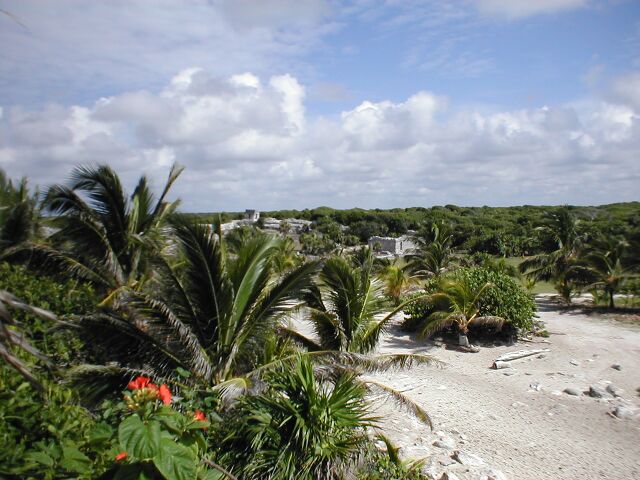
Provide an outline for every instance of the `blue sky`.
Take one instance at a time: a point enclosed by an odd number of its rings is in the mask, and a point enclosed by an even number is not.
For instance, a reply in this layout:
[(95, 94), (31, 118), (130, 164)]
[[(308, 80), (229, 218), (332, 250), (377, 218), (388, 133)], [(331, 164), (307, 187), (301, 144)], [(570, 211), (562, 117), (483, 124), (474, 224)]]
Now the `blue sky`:
[(174, 160), (188, 167), (175, 189), (187, 210), (303, 208), (317, 206), (385, 208), (453, 203), (464, 205), (559, 204), (594, 204), (638, 199), (640, 127), (640, 2), (629, 0), (484, 0), (436, 1), (210, 0), (147, 2), (143, 0), (109, 2), (1, 0), (0, 29), (0, 166), (13, 176), (27, 175), (41, 185), (64, 180), (76, 163), (110, 163), (131, 183), (143, 172), (159, 183)]

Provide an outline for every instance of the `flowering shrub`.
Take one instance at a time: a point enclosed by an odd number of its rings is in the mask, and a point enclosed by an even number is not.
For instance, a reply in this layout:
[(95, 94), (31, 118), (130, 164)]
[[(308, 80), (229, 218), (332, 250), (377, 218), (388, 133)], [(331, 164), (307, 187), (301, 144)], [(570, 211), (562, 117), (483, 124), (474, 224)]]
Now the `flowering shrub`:
[(205, 413), (199, 410), (192, 412), (182, 413), (172, 407), (173, 397), (169, 388), (164, 384), (157, 386), (147, 377), (141, 376), (129, 382), (124, 397), (124, 407), (125, 415), (118, 428), (118, 444), (120, 452), (114, 457), (116, 464), (104, 478), (145, 478), (174, 480), (199, 479), (213, 480), (224, 477), (219, 471), (211, 469), (203, 461), (207, 448), (204, 432), (210, 424)]

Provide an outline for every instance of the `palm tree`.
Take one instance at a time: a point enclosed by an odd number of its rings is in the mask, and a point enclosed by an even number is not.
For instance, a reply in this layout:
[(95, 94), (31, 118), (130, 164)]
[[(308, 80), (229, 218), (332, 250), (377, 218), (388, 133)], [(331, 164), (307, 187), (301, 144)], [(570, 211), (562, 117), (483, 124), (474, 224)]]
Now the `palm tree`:
[(442, 281), (438, 292), (429, 296), (429, 300), (437, 309), (427, 317), (421, 333), (426, 336), (455, 324), (459, 331), (459, 345), (469, 347), (467, 334), (470, 326), (478, 324), (502, 326), (505, 321), (502, 317), (480, 315), (481, 300), (486, 291), (494, 287), (492, 283), (486, 283), (480, 287), (474, 288), (466, 277), (455, 279), (447, 279)]
[[(408, 367), (417, 364), (438, 363), (432, 356), (412, 354), (387, 354), (372, 356), (367, 355), (377, 346), (380, 337), (396, 314), (408, 304), (421, 298), (415, 298), (398, 306), (389, 313), (383, 291), (384, 287), (381, 281), (373, 276), (373, 256), (363, 264), (354, 266), (352, 262), (342, 257), (332, 257), (325, 262), (317, 282), (306, 291), (306, 316), (313, 326), (318, 340), (313, 339), (292, 328), (281, 327), (282, 333), (308, 349), (310, 355), (319, 364), (330, 369), (347, 370), (358, 376), (368, 372)], [(392, 396), (402, 407), (408, 408), (411, 413), (430, 425), (430, 419), (422, 408), (403, 394), (383, 384), (370, 380), (359, 380), (370, 390), (381, 391)]]
[(299, 265), (302, 261), (302, 257), (298, 255), (295, 249), (295, 241), (290, 237), (284, 236), (286, 237), (281, 237), (277, 245), (275, 254), (273, 258), (275, 270), (279, 273), (283, 273)]
[(163, 229), (167, 217), (176, 209), (178, 202), (165, 202), (166, 196), (183, 169), (174, 165), (171, 169), (166, 183), (159, 198), (155, 202), (146, 177), (141, 177), (132, 195), (128, 199), (119, 177), (109, 166), (103, 165), (95, 168), (79, 166), (72, 172), (70, 186), (56, 185), (49, 188), (45, 195), (44, 204), (45, 211), (58, 216), (55, 220), (59, 230), (49, 238), (50, 244), (31, 242), (15, 250), (12, 254), (29, 253), (34, 260), (61, 270), (74, 277), (87, 280), (109, 294), (107, 298), (111, 300), (121, 287), (142, 284), (150, 273), (151, 258), (166, 245)]
[(366, 428), (375, 426), (375, 420), (368, 415), (365, 399), (366, 389), (347, 372), (343, 372), (336, 377), (321, 377), (307, 356), (299, 356), (289, 368), (279, 369), (266, 375), (266, 390), (256, 395), (244, 397), (235, 408), (222, 434), (223, 440), (219, 448), (222, 453), (222, 463), (242, 477), (248, 479), (259, 479), (288, 480), (293, 478), (305, 480), (322, 479), (345, 479), (349, 472), (353, 473), (370, 443)]
[(415, 284), (417, 279), (410, 274), (408, 268), (397, 265), (388, 265), (382, 272), (380, 276), (384, 283), (386, 296), (392, 299), (392, 301), (395, 306), (399, 305), (403, 294), (404, 294), (411, 285)]
[(306, 297), (309, 317), (319, 338), (319, 343), (297, 334), (296, 338), (315, 351), (326, 350), (342, 351), (362, 354), (369, 353), (377, 344), (380, 336), (390, 321), (405, 305), (400, 305), (382, 318), (377, 318), (387, 310), (383, 283), (372, 275), (372, 260), (362, 266), (354, 266), (344, 257), (332, 257), (326, 261), (320, 273), (319, 281), (309, 291)]
[(7, 176), (4, 171), (0, 168), (0, 252), (37, 237), (41, 229), (41, 223), (39, 207), (37, 199), (38, 193), (30, 195), (26, 177), (22, 178), (16, 186)]
[(615, 308), (614, 296), (627, 280), (638, 276), (633, 270), (638, 266), (626, 261), (629, 257), (628, 253), (629, 245), (625, 240), (606, 238), (597, 242), (571, 271), (569, 275), (579, 282), (586, 283), (588, 288), (603, 289), (609, 301), (609, 308)]
[[(278, 238), (265, 235), (255, 235), (232, 253), (228, 252), (219, 236), (206, 226), (193, 224), (180, 217), (173, 217), (172, 222), (179, 258), (161, 258), (157, 265), (160, 275), (143, 290), (127, 288), (111, 308), (76, 320), (87, 336), (101, 342), (106, 366), (82, 366), (75, 370), (74, 377), (86, 386), (105, 387), (109, 379), (118, 384), (128, 377), (143, 372), (154, 377), (171, 376), (178, 367), (189, 372), (193, 381), (216, 386), (259, 368), (265, 361), (265, 344), (269, 343), (281, 316), (300, 305), (299, 297), (317, 269), (317, 263), (306, 263), (280, 276), (275, 274), (272, 258), (277, 251)], [(246, 379), (241, 379), (243, 387), (247, 386)]]
[(420, 278), (429, 278), (434, 276), (438, 276), (447, 271), (450, 267), (452, 256), (452, 247), (453, 237), (449, 228), (443, 224), (433, 223), (429, 229), (425, 229), (419, 234), (413, 237), (416, 245), (416, 252), (407, 256), (409, 270), (415, 275)]
[(556, 211), (551, 213), (547, 222), (540, 230), (549, 235), (556, 247), (552, 252), (540, 254), (527, 259), (519, 265), (520, 272), (526, 274), (527, 277), (536, 281), (555, 281), (555, 288), (567, 303), (571, 303), (571, 295), (574, 288), (570, 273), (572, 268), (576, 263), (581, 243), (581, 238), (578, 232), (579, 221), (566, 206)]

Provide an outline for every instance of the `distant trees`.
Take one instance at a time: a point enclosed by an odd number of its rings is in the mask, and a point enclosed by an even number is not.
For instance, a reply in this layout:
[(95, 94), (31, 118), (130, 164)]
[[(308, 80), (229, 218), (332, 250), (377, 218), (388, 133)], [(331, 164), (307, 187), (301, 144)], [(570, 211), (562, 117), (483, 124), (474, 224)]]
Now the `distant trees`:
[(633, 278), (638, 278), (638, 269), (640, 265), (630, 252), (630, 245), (625, 239), (607, 238), (602, 238), (588, 248), (585, 253), (572, 268), (569, 275), (572, 279), (587, 289), (601, 289), (607, 298), (609, 308), (615, 308), (615, 294), (620, 291), (625, 282)]
[(15, 184), (0, 168), (0, 253), (9, 248), (14, 247), (24, 242), (38, 237), (42, 228), (42, 223), (38, 201), (38, 192), (30, 193), (28, 186), (28, 182), (25, 176)]
[(571, 303), (571, 298), (575, 285), (571, 277), (572, 268), (577, 264), (579, 249), (582, 240), (579, 231), (579, 220), (568, 207), (563, 207), (550, 214), (545, 224), (541, 229), (552, 242), (554, 249), (548, 253), (542, 253), (529, 258), (522, 262), (519, 267), (520, 271), (530, 278), (536, 281), (553, 281), (558, 292), (567, 303)]

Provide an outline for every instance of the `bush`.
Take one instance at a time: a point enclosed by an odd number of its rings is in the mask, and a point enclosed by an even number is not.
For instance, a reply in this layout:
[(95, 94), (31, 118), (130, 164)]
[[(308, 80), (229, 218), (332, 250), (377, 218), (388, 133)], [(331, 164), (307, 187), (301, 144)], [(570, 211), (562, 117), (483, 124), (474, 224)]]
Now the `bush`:
[(515, 327), (526, 330), (531, 329), (533, 317), (536, 313), (536, 306), (532, 296), (527, 293), (516, 280), (504, 274), (482, 268), (464, 268), (452, 273), (456, 278), (466, 277), (473, 287), (478, 287), (488, 282), (492, 283), (494, 287), (486, 291), (481, 301), (480, 315), (495, 316), (502, 317)]
[[(76, 281), (55, 279), (51, 277), (37, 274), (22, 266), (9, 264), (3, 261), (0, 265), (0, 290), (6, 290), (25, 303), (37, 307), (50, 311), (60, 317), (67, 315), (82, 315), (94, 309), (97, 303), (97, 298), (91, 286)], [(51, 331), (53, 323), (17, 310), (14, 314), (14, 319), (21, 324), (21, 329), (31, 340), (32, 344), (44, 353), (50, 356), (58, 363), (68, 363), (74, 359), (82, 344), (75, 335), (61, 330)]]
[(369, 416), (364, 398), (366, 392), (365, 387), (346, 374), (330, 380), (323, 380), (317, 377), (308, 358), (301, 358), (293, 365), (278, 372), (269, 373), (266, 378), (268, 388), (261, 394), (244, 397), (222, 424), (222, 440), (218, 443), (224, 464), (233, 472), (241, 473), (240, 477), (246, 479), (270, 478), (276, 480), (298, 479), (310, 480), (318, 478), (331, 479), (345, 478), (345, 472), (352, 471), (369, 443), (366, 429), (374, 424)]
[[(533, 318), (536, 312), (536, 306), (532, 296), (527, 293), (516, 280), (502, 273), (479, 267), (470, 267), (457, 270), (449, 274), (446, 278), (467, 278), (472, 288), (478, 288), (488, 282), (495, 286), (485, 292), (480, 303), (480, 315), (487, 316), (498, 316), (503, 318), (514, 327), (525, 330), (531, 329), (533, 325)], [(408, 317), (402, 327), (410, 331), (416, 330), (424, 319), (435, 310), (435, 306), (428, 300), (422, 300), (409, 305), (404, 311)], [(425, 287), (426, 293), (434, 293), (438, 290), (439, 279), (432, 278), (427, 281)], [(422, 294), (413, 294), (417, 296)]]
[(37, 392), (15, 371), (8, 366), (0, 365), (0, 478), (42, 479), (67, 478), (90, 479), (95, 478), (112, 462), (116, 452), (111, 443), (115, 432), (108, 424), (95, 421), (91, 414), (77, 403), (77, 397), (72, 390), (62, 387), (54, 382), (45, 382), (45, 391), (42, 395)]

